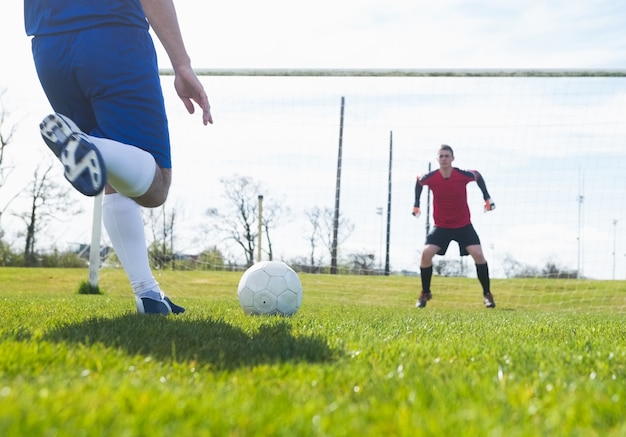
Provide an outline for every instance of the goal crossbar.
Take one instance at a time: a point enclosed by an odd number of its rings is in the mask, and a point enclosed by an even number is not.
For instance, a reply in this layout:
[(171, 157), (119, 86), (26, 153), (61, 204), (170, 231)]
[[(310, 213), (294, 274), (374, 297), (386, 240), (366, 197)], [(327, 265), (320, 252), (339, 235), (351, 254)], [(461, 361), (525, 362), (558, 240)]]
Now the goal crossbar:
[[(255, 68), (211, 69), (199, 68), (194, 71), (200, 76), (274, 76), (297, 77), (626, 77), (626, 69), (321, 69)], [(159, 69), (160, 75), (165, 76), (175, 75), (173, 69)]]

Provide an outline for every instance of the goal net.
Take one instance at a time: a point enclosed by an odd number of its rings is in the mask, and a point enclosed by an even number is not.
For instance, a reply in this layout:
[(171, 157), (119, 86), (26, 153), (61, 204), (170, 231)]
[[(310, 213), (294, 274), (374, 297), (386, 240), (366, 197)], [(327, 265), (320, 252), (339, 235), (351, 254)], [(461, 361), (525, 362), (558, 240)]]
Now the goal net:
[[(189, 117), (173, 92), (171, 72), (161, 72), (171, 128), (175, 178), (167, 205), (147, 218), (146, 232), (154, 247), (163, 252), (163, 268), (192, 269), (243, 268), (251, 258), (283, 260), (303, 271), (329, 273), (335, 245), (339, 273), (366, 274), (419, 275), (420, 256), (427, 229), (433, 225), (426, 190), (422, 194), (422, 215), (418, 220), (411, 215), (416, 176), (437, 168), (436, 153), (442, 143), (454, 147), (456, 167), (480, 171), (498, 208), (484, 214), (481, 192), (474, 183), (467, 186), (473, 223), (481, 239), (494, 284), (520, 287), (519, 293), (527, 304), (529, 288), (555, 290), (567, 283), (585, 297), (599, 284), (611, 290), (608, 302), (590, 301), (626, 309), (626, 249), (623, 245), (626, 210), (624, 175), (626, 156), (626, 71), (490, 70), (199, 70), (210, 98), (215, 124), (207, 129), (194, 117)], [(462, 303), (469, 292), (439, 278), (477, 276), (472, 259), (459, 256), (458, 246), (453, 242), (445, 256), (435, 258), (433, 288)]]

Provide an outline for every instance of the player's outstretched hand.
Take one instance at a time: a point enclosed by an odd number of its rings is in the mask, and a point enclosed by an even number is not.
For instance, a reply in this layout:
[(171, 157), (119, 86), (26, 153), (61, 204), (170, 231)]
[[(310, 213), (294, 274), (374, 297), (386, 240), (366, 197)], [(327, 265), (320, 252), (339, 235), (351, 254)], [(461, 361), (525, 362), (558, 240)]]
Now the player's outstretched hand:
[(496, 206), (494, 202), (490, 199), (486, 199), (485, 202), (484, 211), (486, 212), (494, 210)]
[(419, 208), (420, 207), (414, 207), (413, 210), (412, 214), (415, 218), (419, 218), (420, 214), (421, 216), (421, 212)]
[(195, 111), (194, 102), (202, 109), (202, 118), (203, 124), (213, 123), (209, 101), (204, 89), (201, 83), (193, 70), (190, 68), (180, 68), (175, 71), (175, 76), (174, 85), (177, 93), (183, 102), (188, 112), (192, 115)]

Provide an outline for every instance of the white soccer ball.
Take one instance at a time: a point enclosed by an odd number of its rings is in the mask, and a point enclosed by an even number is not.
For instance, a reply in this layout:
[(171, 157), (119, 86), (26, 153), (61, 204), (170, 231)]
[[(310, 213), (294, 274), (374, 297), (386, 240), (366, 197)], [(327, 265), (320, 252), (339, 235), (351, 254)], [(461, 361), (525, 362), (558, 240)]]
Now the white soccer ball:
[(243, 311), (248, 314), (261, 315), (278, 315), (289, 316), (295, 314), (301, 306), (303, 294), (300, 280), (296, 272), (283, 262), (277, 261), (262, 261), (255, 264), (245, 271), (239, 282), (238, 289), (238, 297)]

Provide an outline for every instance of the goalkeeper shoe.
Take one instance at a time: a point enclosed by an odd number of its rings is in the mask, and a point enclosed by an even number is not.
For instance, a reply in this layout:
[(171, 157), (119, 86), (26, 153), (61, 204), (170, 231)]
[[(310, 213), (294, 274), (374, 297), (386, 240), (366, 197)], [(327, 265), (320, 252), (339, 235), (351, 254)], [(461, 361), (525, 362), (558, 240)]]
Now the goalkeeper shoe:
[(432, 299), (432, 293), (422, 291), (421, 295), (416, 303), (416, 308), (425, 308), (428, 300)]
[(64, 166), (64, 176), (78, 191), (87, 196), (94, 196), (100, 193), (104, 188), (106, 181), (105, 165), (101, 154), (87, 135), (82, 132), (72, 120), (62, 114), (50, 114), (40, 124), (40, 132), (45, 142)]
[(137, 312), (140, 314), (155, 314), (159, 315), (180, 314), (185, 312), (186, 309), (173, 303), (167, 296), (163, 296), (160, 300), (153, 299), (149, 297), (136, 297), (136, 302)]
[(493, 296), (489, 291), (488, 293), (484, 294), (484, 303), (486, 308), (495, 308), (496, 306)]

